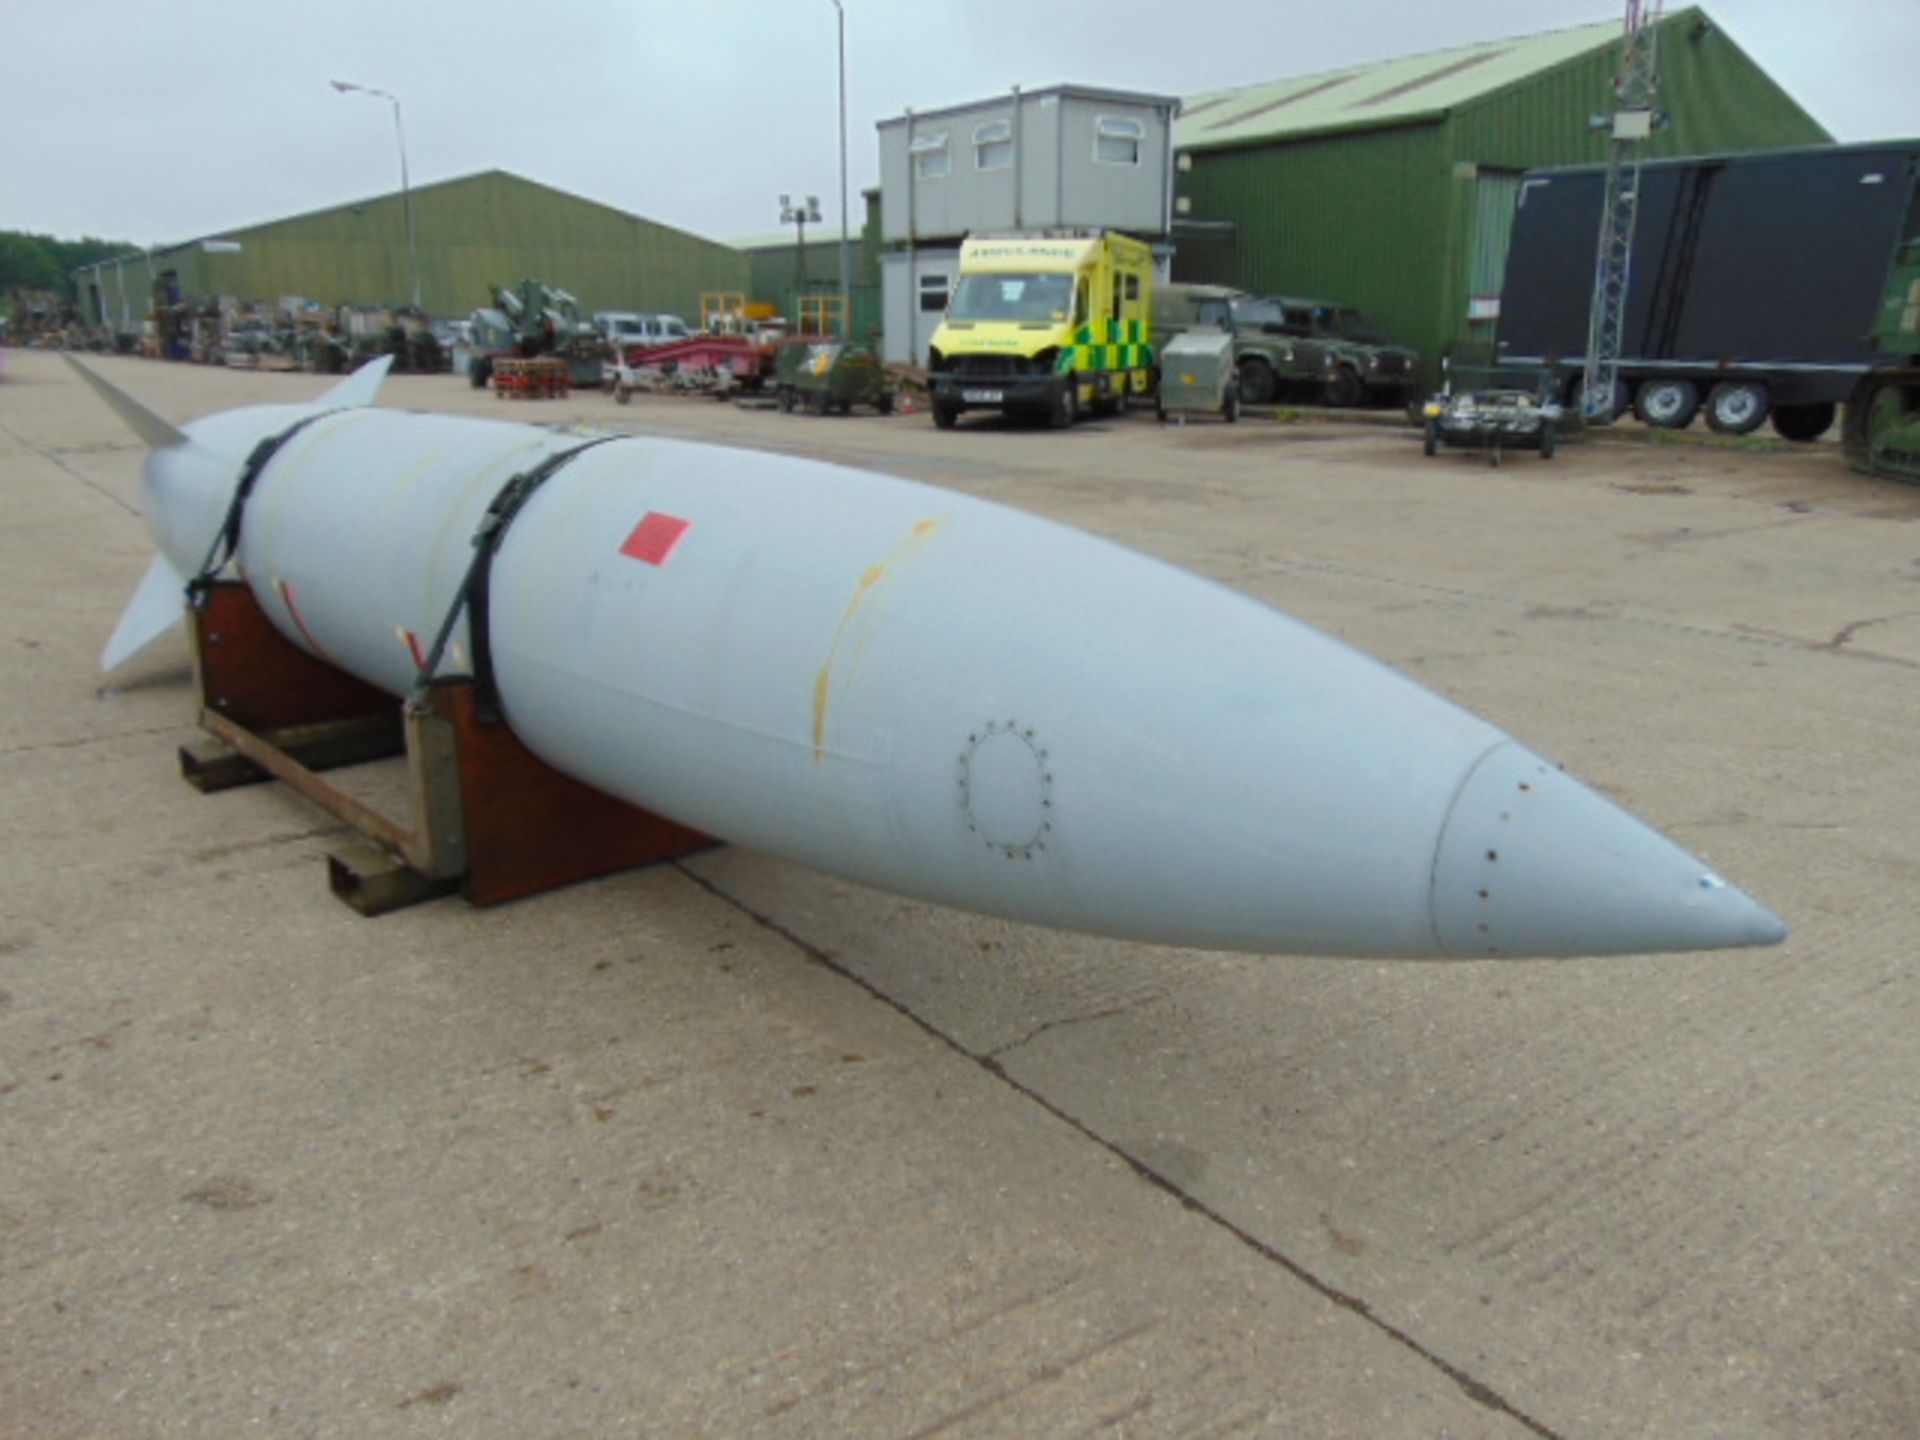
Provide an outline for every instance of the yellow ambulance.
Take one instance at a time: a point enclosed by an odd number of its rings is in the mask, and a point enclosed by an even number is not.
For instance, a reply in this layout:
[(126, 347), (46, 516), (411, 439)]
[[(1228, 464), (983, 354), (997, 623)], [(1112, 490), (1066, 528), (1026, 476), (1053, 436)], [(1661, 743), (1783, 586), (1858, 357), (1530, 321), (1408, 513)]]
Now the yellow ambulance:
[(1154, 391), (1154, 352), (1151, 344), (1152, 252), (1145, 242), (1108, 230), (970, 236), (961, 247), (958, 281), (931, 344), (928, 367), (932, 414), (939, 428), (951, 428), (965, 410), (1041, 413), (1056, 426), (1070, 426), (1085, 410), (1106, 414)]

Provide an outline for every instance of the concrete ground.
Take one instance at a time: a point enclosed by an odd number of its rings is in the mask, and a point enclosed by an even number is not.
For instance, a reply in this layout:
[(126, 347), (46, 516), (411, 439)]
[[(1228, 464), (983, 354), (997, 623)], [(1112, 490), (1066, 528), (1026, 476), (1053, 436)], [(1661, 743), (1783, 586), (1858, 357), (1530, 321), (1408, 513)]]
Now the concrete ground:
[[(941, 435), (924, 415), (812, 420), (676, 398), (508, 406), (450, 379), (395, 379), (386, 404), (610, 425), (863, 463), (1048, 514), (1220, 578), (1357, 643), (1555, 756), (1689, 846), (1790, 920), (1794, 938), (1775, 951), (1582, 962), (1394, 964), (1177, 952), (1062, 935), (922, 906), (728, 848), (482, 913), (446, 900), (370, 922), (329, 898), (320, 858), (342, 832), (280, 786), (201, 797), (178, 780), (173, 750), (196, 735), (184, 642), (162, 645), (102, 688), (94, 658), (145, 562), (136, 443), (53, 356), (11, 351), (0, 391), (0, 1262), (0, 1436), (747, 1436), (1908, 1437), (1920, 1432), (1920, 991), (1915, 978), (1920, 858), (1920, 492), (1848, 474), (1829, 445), (1786, 454), (1684, 445), (1583, 444), (1554, 459), (1422, 458), (1413, 431), (1318, 424), (1167, 427), (1134, 417), (1058, 433), (971, 422)], [(99, 368), (171, 418), (318, 392), (322, 381), (106, 359)]]

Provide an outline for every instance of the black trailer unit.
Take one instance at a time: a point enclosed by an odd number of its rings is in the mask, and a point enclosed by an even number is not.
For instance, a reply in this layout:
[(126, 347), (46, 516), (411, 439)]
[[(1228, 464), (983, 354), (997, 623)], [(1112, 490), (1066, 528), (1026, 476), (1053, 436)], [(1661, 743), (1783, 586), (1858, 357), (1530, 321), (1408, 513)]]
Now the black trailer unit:
[[(1704, 408), (1709, 425), (1724, 433), (1746, 434), (1772, 415), (1776, 429), (1789, 439), (1810, 440), (1824, 432), (1863, 374), (1888, 362), (1871, 337), (1894, 255), (1920, 218), (1920, 139), (1652, 162), (1642, 166), (1615, 406), (1652, 424), (1679, 429)], [(1496, 344), (1497, 364), (1532, 367), (1553, 363), (1576, 376), (1584, 367), (1605, 174), (1601, 166), (1535, 171), (1523, 180), (1507, 265)]]

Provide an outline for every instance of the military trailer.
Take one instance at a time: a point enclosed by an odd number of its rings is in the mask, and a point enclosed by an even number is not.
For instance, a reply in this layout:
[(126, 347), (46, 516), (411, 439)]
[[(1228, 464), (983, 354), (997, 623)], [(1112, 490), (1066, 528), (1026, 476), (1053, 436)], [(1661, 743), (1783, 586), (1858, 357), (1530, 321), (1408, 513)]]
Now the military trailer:
[(1230, 424), (1239, 418), (1240, 404), (1238, 381), (1233, 354), (1233, 337), (1229, 331), (1211, 326), (1193, 326), (1158, 348), (1161, 380), (1156, 395), (1156, 417), (1164, 424), (1170, 417), (1183, 421), (1193, 414), (1216, 414)]
[(1569, 413), (1557, 400), (1564, 387), (1556, 370), (1549, 366), (1529, 374), (1513, 369), (1459, 368), (1448, 366), (1444, 389), (1425, 403), (1423, 410), (1424, 453), (1431, 458), (1447, 447), (1485, 451), (1491, 464), (1499, 467), (1503, 450), (1534, 449), (1544, 461), (1554, 458), (1561, 428), (1569, 422)]
[(870, 406), (883, 415), (891, 413), (894, 401), (888, 378), (873, 349), (868, 345), (810, 338), (790, 340), (781, 346), (775, 361), (774, 382), (777, 406), (783, 414), (801, 410), (818, 416), (830, 413), (850, 414), (855, 404)]

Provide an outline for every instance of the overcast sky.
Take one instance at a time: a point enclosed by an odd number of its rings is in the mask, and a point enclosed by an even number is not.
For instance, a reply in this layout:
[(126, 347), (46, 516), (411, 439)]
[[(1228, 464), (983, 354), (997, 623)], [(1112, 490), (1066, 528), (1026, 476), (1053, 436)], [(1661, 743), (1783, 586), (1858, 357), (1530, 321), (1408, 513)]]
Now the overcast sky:
[[(0, 5), (0, 228), (168, 244), (398, 189), (398, 153), (388, 103), (331, 89), (334, 77), (392, 91), (403, 102), (408, 156), (415, 185), (499, 167), (718, 240), (780, 231), (778, 195), (816, 193), (830, 222), (839, 218), (834, 0), (118, 0), (4, 0)], [(1202, 0), (846, 0), (850, 201), (857, 226), (859, 188), (877, 183), (876, 121), (1021, 86), (1092, 84), (1183, 96), (1487, 39), (1614, 19), (1622, 0)], [(1920, 135), (1920, 0), (1717, 0), (1704, 6), (1731, 37), (1842, 141)]]

